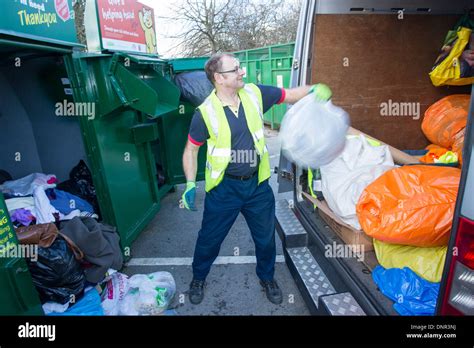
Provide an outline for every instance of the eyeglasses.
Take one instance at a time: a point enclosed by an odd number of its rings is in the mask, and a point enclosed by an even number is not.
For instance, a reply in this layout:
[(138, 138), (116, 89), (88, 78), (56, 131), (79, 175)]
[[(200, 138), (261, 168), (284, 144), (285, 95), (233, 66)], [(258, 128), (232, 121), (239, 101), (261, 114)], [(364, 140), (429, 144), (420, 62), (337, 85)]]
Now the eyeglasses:
[(222, 74), (225, 73), (238, 73), (240, 69), (241, 70), (243, 69), (239, 66), (236, 66), (235, 68), (231, 70), (217, 72)]

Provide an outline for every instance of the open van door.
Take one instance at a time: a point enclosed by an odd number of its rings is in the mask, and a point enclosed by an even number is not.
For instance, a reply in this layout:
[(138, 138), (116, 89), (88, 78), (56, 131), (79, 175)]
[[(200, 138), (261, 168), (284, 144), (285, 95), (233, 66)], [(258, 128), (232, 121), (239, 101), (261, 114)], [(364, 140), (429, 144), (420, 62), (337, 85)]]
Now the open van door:
[[(429, 74), (446, 34), (467, 10), (474, 10), (472, 1), (445, 2), (424, 0), (415, 1), (393, 0), (310, 0), (303, 2), (297, 34), (291, 87), (322, 82), (329, 85), (333, 91), (334, 103), (349, 112), (354, 127), (401, 150), (423, 149), (428, 143), (421, 130), (422, 115), (428, 106), (447, 95), (472, 93), (472, 86), (450, 86), (446, 88), (435, 88), (430, 81)], [(278, 176), (279, 192), (293, 191), (293, 201), (279, 201), (276, 208), (277, 228), (283, 243), (286, 261), (312, 313), (330, 315), (353, 315), (357, 312), (368, 315), (397, 315), (392, 301), (385, 297), (372, 279), (372, 270), (379, 264), (371, 244), (354, 240), (365, 234), (356, 234), (324, 216), (324, 205), (316, 206), (316, 198), (310, 196), (306, 168), (301, 168), (281, 156)], [(446, 261), (437, 310), (437, 314), (473, 314), (473, 303), (474, 202), (472, 196), (474, 190), (473, 139), (472, 131), (473, 101), (471, 94), (469, 126), (466, 130), (463, 171), (449, 247), (448, 257)], [(409, 118), (381, 118), (380, 106), (383, 102), (396, 99), (403, 101), (412, 100), (420, 104), (420, 113)], [(347, 246), (349, 244), (366, 245), (363, 262), (354, 257), (325, 257), (327, 247)], [(347, 299), (354, 311), (333, 304), (344, 304)]]
[[(313, 1), (304, 1), (301, 8), (297, 31), (297, 36), (295, 46), (292, 69), (291, 72), (290, 89), (296, 87), (310, 83), (311, 74), (310, 63), (311, 51), (310, 46), (312, 43), (312, 20), (317, 2)], [(280, 159), (278, 168), (275, 169), (278, 174), (277, 180), (278, 184), (278, 192), (282, 193), (294, 190), (296, 171), (296, 167), (280, 152)], [(288, 111), (291, 107), (291, 106), (288, 107)]]
[(440, 290), (440, 294), (438, 299), (437, 314), (444, 315), (474, 315), (474, 194), (474, 129), (473, 125), (474, 113), (474, 85), (471, 94), (471, 101), (464, 141), (463, 160), (462, 172), (448, 250)]

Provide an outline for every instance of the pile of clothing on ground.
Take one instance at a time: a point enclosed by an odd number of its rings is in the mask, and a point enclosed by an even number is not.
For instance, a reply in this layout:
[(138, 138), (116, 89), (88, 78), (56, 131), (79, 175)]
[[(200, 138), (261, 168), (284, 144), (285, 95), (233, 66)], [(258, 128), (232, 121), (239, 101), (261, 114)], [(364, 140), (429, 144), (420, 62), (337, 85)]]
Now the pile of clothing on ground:
[(15, 229), (19, 244), (37, 245), (36, 255), (25, 259), (46, 314), (83, 315), (103, 315), (99, 293), (98, 283), (103, 282), (109, 269), (122, 269), (123, 259), (120, 243), (119, 235), (114, 227), (99, 222), (92, 217), (76, 216), (69, 220), (62, 221), (57, 224), (52, 222), (19, 227)]
[(373, 272), (373, 278), (382, 292), (396, 302), (395, 309), (402, 315), (427, 315), (434, 314), (437, 296), (447, 250), (461, 173), (462, 148), (470, 95), (453, 95), (444, 98), (434, 104), (426, 111), (422, 126), (423, 132), (432, 143), (426, 150), (427, 154), (420, 159), (425, 163), (401, 166), (395, 165), (388, 147), (363, 136), (348, 136), (344, 152), (332, 162), (320, 168), (322, 194), (328, 205), (344, 222), (372, 237), (377, 259), (380, 265)]
[(33, 173), (24, 177), (14, 180), (7, 180), (0, 183), (0, 190), (4, 195), (7, 207), (13, 223), (15, 227), (24, 226), (69, 220), (75, 217), (87, 216), (99, 219), (100, 213), (94, 188), (91, 175), (85, 163), (82, 161), (71, 171), (69, 180), (59, 184), (55, 175), (51, 174)]
[(82, 161), (71, 171), (69, 180), (59, 184), (55, 175), (50, 174), (34, 173), (15, 180), (5, 171), (1, 171), (0, 191), (2, 192), (20, 244), (35, 245), (37, 252), (31, 257), (25, 258), (46, 315), (141, 315), (174, 314), (166, 310), (175, 292), (175, 284), (172, 275), (166, 272), (159, 272), (148, 275), (135, 275), (130, 278), (118, 272), (123, 267), (123, 258), (119, 235), (115, 227), (99, 222), (100, 213), (91, 174), (85, 163)]
[(31, 225), (17, 228), (16, 233), (20, 244), (38, 244), (36, 258), (26, 258), (33, 282), (39, 294), (45, 314), (50, 315), (156, 315), (165, 312), (175, 293), (175, 284), (172, 275), (167, 272), (159, 272), (146, 275), (140, 274), (134, 275), (130, 278), (116, 271), (123, 267), (123, 257), (118, 233), (114, 227), (101, 223), (90, 217), (75, 217), (70, 220), (60, 222), (58, 227), (53, 223)]

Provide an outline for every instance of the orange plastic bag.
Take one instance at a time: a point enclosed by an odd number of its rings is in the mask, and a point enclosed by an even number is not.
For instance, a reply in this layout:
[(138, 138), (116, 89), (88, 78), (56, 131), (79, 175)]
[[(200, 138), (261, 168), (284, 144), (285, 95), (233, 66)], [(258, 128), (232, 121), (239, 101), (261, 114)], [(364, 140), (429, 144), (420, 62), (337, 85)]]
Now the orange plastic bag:
[(422, 130), (426, 137), (433, 143), (446, 148), (450, 148), (454, 142), (456, 134), (466, 126), (470, 99), (470, 95), (457, 94), (459, 95), (451, 95), (443, 98), (432, 105), (426, 110), (422, 124)]
[(461, 171), (457, 168), (437, 166), (414, 165), (397, 168), (386, 172), (366, 188), (362, 194), (356, 207), (357, 214), (362, 228), (367, 235), (386, 243), (427, 247), (447, 245), (454, 212)]
[(449, 150), (443, 147), (433, 144), (430, 145), (425, 148), (429, 151), (423, 156), (419, 158), (420, 162), (429, 163), (435, 163), (435, 159), (439, 159), (439, 157), (445, 154)]

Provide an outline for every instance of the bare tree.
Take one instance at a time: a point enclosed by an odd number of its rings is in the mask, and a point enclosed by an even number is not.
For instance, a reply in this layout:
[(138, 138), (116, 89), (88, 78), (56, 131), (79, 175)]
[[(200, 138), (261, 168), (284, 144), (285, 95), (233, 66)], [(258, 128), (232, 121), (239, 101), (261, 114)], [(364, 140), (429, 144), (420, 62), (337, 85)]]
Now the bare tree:
[(272, 12), (272, 17), (266, 39), (267, 41), (265, 45), (290, 42), (295, 40), (301, 6), (302, 2), (300, 0), (293, 2), (285, 1)]
[(80, 43), (87, 46), (86, 33), (84, 21), (84, 17), (86, 2), (85, 0), (76, 0), (73, 5), (75, 16), (75, 24), (78, 41)]
[(237, 0), (185, 0), (178, 5), (171, 6), (176, 15), (171, 18), (175, 23), (179, 23), (183, 29), (181, 33), (172, 37), (177, 40), (177, 46), (181, 46), (182, 53), (186, 56), (201, 56), (227, 49), (227, 39), (228, 23), (230, 19), (230, 15), (239, 1)]
[(199, 56), (208, 55), (218, 51), (235, 51), (294, 41), (296, 36), (296, 32), (301, 4), (301, 0), (294, 1), (274, 0), (184, 0), (172, 8), (176, 14), (170, 19), (182, 26), (182, 32), (172, 37), (176, 40), (176, 47), (181, 47), (181, 55), (186, 56)]

